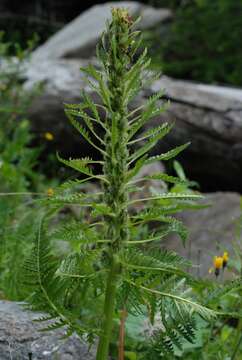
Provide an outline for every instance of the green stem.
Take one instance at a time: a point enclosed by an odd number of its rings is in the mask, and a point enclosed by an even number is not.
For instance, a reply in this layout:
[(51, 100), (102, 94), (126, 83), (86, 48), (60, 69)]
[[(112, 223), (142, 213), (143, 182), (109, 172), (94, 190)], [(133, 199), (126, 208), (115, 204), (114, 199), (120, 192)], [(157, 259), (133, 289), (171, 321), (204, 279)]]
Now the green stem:
[(112, 262), (107, 282), (107, 285), (105, 294), (104, 313), (103, 330), (102, 334), (99, 339), (99, 342), (97, 350), (96, 360), (107, 360), (108, 358), (110, 340), (113, 324), (113, 317), (115, 305), (115, 298), (117, 285), (118, 265), (116, 261), (114, 256)]
[(236, 358), (236, 356), (238, 352), (240, 345), (242, 342), (242, 333), (241, 335), (235, 349), (234, 348), (234, 352), (231, 358), (231, 360), (235, 360)]
[[(112, 334), (113, 323), (116, 301), (116, 293), (118, 281), (122, 271), (119, 256), (119, 254), (125, 243), (129, 238), (127, 205), (128, 201), (128, 193), (125, 186), (126, 182), (126, 176), (128, 169), (128, 164), (129, 153), (127, 145), (128, 124), (127, 115), (128, 112), (124, 96), (127, 86), (127, 81), (125, 75), (131, 64), (131, 59), (128, 55), (129, 51), (129, 44), (130, 26), (129, 19), (126, 12), (119, 9), (112, 12), (113, 17), (108, 29), (108, 34), (109, 44), (106, 44), (109, 48), (107, 55), (110, 61), (103, 63), (106, 74), (107, 81), (106, 85), (108, 89), (107, 95), (103, 96), (104, 102), (108, 104), (108, 109), (105, 121), (105, 126), (108, 130), (104, 138), (105, 148), (103, 172), (108, 183), (103, 183), (103, 201), (111, 210), (112, 216), (107, 215), (103, 218), (106, 225), (106, 234), (105, 238), (111, 240), (106, 250), (106, 266), (108, 263), (109, 273), (106, 280), (106, 285), (102, 327), (97, 350), (96, 360), (107, 360), (109, 353), (109, 346)], [(102, 93), (105, 89), (105, 85), (101, 91)]]
[(235, 344), (236, 344), (232, 355), (231, 358), (231, 360), (235, 360), (240, 347), (240, 345), (242, 342), (242, 332), (241, 334), (242, 326), (242, 321), (240, 321), (238, 326), (236, 339)]

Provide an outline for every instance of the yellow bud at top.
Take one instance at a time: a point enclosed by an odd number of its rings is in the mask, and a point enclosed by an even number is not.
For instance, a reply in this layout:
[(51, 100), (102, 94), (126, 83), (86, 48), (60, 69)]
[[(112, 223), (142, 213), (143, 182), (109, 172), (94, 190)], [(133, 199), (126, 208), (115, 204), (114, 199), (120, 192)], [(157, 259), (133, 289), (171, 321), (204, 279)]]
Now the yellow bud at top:
[(223, 261), (227, 263), (229, 258), (228, 252), (226, 250), (223, 254)]
[(54, 194), (54, 190), (51, 188), (50, 187), (47, 191), (47, 195), (49, 196), (53, 196)]
[(44, 135), (45, 139), (49, 141), (52, 141), (54, 138), (53, 134), (49, 132), (46, 132)]
[(221, 269), (223, 265), (223, 257), (217, 256), (215, 256), (214, 259), (214, 268), (217, 269)]
[(112, 10), (112, 14), (114, 18), (115, 16), (120, 20), (125, 23), (130, 24), (132, 24), (133, 21), (127, 10), (128, 9), (120, 8), (113, 8)]

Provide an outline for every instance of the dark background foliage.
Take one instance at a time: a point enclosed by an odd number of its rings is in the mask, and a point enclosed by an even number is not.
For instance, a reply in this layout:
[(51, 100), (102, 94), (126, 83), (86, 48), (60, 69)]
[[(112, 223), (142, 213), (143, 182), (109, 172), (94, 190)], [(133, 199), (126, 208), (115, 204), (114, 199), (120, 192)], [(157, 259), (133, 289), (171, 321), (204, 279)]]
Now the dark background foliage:
[[(240, 70), (240, 64), (242, 56), (242, 50), (238, 43), (242, 36), (242, 0), (148, 0), (141, 2), (159, 7), (168, 7), (174, 10), (174, 20), (170, 26), (157, 29), (147, 37), (152, 48), (154, 64), (162, 69), (166, 74), (175, 77), (208, 83), (229, 84), (237, 86), (242, 86), (242, 74)], [(39, 43), (43, 43), (51, 35), (88, 8), (96, 4), (100, 4), (106, 2), (98, 0), (92, 1), (68, 0), (22, 0), (0, 0), (0, 29), (5, 30), (5, 39), (25, 45), (27, 40), (37, 33), (39, 38)]]
[[(175, 20), (165, 35), (160, 43), (160, 51), (155, 51), (158, 63), (162, 63), (163, 71), (171, 76), (209, 83), (230, 84), (237, 86), (242, 86), (241, 60), (242, 56), (242, 49), (237, 45), (242, 36), (242, 1), (224, 0), (202, 0), (190, 2), (185, 6), (180, 6), (176, 12)], [(153, 36), (157, 44), (157, 37), (160, 38), (159, 33)]]

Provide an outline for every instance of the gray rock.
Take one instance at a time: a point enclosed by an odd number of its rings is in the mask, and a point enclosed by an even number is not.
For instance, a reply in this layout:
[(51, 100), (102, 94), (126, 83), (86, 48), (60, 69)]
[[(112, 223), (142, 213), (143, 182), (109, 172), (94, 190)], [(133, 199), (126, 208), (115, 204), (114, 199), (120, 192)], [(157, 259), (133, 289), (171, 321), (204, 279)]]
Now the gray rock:
[[(240, 204), (240, 194), (229, 192), (218, 192), (205, 195), (205, 199), (200, 202), (204, 204), (210, 204), (210, 207), (200, 210), (183, 212), (179, 217), (187, 227), (189, 231), (189, 238), (185, 248), (182, 245), (180, 240), (177, 236), (173, 236), (167, 241), (166, 246), (170, 249), (177, 251), (182, 255), (192, 260), (192, 263), (199, 266), (192, 270), (196, 274), (200, 276), (214, 276), (214, 274), (209, 275), (209, 269), (213, 264), (213, 257), (217, 255), (222, 255), (224, 251), (228, 251), (231, 257), (234, 257), (233, 242), (235, 241), (236, 225), (236, 221), (238, 221), (241, 215)], [(225, 276), (228, 274), (225, 271)]]
[(106, 21), (111, 18), (111, 8), (117, 6), (127, 8), (132, 16), (143, 16), (138, 28), (145, 29), (155, 26), (158, 23), (167, 20), (171, 17), (171, 11), (167, 9), (154, 9), (154, 8), (135, 1), (124, 1), (119, 3), (113, 2), (108, 2), (104, 4), (94, 6), (81, 14), (75, 19), (68, 24), (61, 30), (55, 34), (44, 44), (37, 49), (33, 54), (33, 61), (40, 61), (48, 58), (55, 59), (66, 57), (70, 58), (77, 57), (86, 58), (95, 53), (95, 46), (103, 31), (104, 30)]
[(64, 334), (64, 330), (59, 330), (48, 332), (37, 332), (40, 327), (39, 323), (33, 322), (39, 315), (22, 310), (22, 304), (8, 301), (0, 301), (0, 360), (50, 360), (90, 360), (95, 359), (94, 350), (88, 352), (88, 345), (83, 342), (75, 335), (74, 335), (67, 339), (60, 339)]
[[(192, 141), (191, 145), (184, 153), (182, 159), (185, 167), (191, 178), (199, 180), (203, 189), (206, 184), (210, 183), (209, 191), (215, 191), (219, 189), (241, 190), (242, 162), (242, 90), (225, 87), (198, 84), (185, 81), (174, 80), (166, 77), (163, 77), (154, 83), (144, 96), (151, 94), (161, 88), (165, 88), (165, 95), (171, 102), (169, 109), (157, 119), (150, 123), (149, 126), (163, 120), (175, 122), (175, 127), (168, 137), (166, 137), (166, 149), (177, 144)], [(162, 142), (160, 150), (164, 150)]]
[(34, 85), (41, 82), (44, 86), (44, 91), (36, 98), (31, 107), (30, 112), (30, 117), (33, 121), (33, 128), (39, 133), (50, 130), (54, 132), (57, 136), (61, 135), (63, 130), (67, 128), (67, 123), (64, 111), (63, 102), (80, 102), (80, 91), (84, 86), (86, 90), (88, 90), (82, 80), (82, 77), (80, 71), (80, 66), (85, 66), (88, 62), (71, 60), (68, 61), (62, 60), (53, 61), (47, 60), (27, 66), (25, 89), (30, 91), (34, 86)]
[[(171, 79), (164, 76), (158, 80), (137, 99), (137, 105), (143, 102), (147, 96), (164, 87), (166, 97), (172, 100), (169, 109), (159, 117), (150, 122), (148, 126), (161, 123), (163, 121), (175, 121), (176, 125), (173, 130), (157, 148), (157, 152), (164, 151), (187, 141), (192, 141), (192, 145), (183, 153), (181, 158), (191, 179), (198, 180), (202, 186), (206, 185), (209, 191), (220, 189), (242, 190), (241, 180), (242, 174), (242, 90), (208, 85), (204, 85)], [(37, 82), (42, 80), (45, 84), (45, 89), (42, 95), (35, 100), (29, 113), (35, 130), (40, 134), (46, 131), (53, 131), (56, 138), (56, 148), (70, 154), (80, 151), (78, 145), (80, 139), (72, 129), (65, 117), (63, 109), (63, 102), (80, 102), (80, 88), (91, 93), (91, 89), (85, 84), (79, 70), (80, 66), (85, 66), (88, 60), (47, 60), (36, 63), (31, 63), (26, 73), (27, 81), (24, 86), (29, 89)], [(82, 152), (89, 152), (91, 148), (85, 147), (82, 142), (81, 147)]]

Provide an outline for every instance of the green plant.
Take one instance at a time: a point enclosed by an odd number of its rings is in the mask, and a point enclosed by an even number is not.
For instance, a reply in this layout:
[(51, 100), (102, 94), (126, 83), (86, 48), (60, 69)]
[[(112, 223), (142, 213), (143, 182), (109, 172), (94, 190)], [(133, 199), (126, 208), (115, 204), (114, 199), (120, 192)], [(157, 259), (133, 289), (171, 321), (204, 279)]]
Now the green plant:
[[(200, 302), (206, 299), (206, 305), (215, 310), (223, 314), (209, 323), (200, 318), (196, 317), (197, 326), (195, 330), (195, 337), (196, 341), (192, 343), (182, 339), (182, 349), (175, 346), (172, 359), (181, 359), (194, 360), (198, 359), (207, 360), (238, 360), (241, 358), (242, 346), (242, 337), (241, 333), (242, 325), (241, 321), (242, 309), (241, 297), (242, 293), (242, 283), (241, 279), (242, 273), (242, 250), (241, 241), (242, 217), (236, 222), (236, 236), (233, 245), (233, 251), (229, 254), (222, 248), (220, 254), (222, 257), (223, 263), (218, 266), (217, 261), (213, 261), (213, 271), (209, 271), (210, 274), (209, 279), (204, 279), (196, 283), (193, 290)], [(147, 323), (147, 318), (141, 314), (136, 317), (130, 315), (126, 321), (126, 349), (127, 359), (133, 360), (142, 359), (146, 360), (150, 359), (151, 353), (148, 339), (152, 331), (148, 331), (148, 337), (144, 328), (144, 324)], [(112, 354), (116, 355), (114, 346), (112, 343)], [(231, 280), (223, 280), (227, 276)], [(214, 259), (219, 259), (216, 255)]]
[(240, 69), (241, 49), (238, 45), (238, 40), (241, 35), (242, 4), (241, 1), (222, 0), (194, 0), (185, 2), (184, 5), (179, 7), (174, 15), (174, 19), (170, 26), (162, 28), (150, 33), (149, 40), (153, 46), (151, 45), (154, 63), (156, 66), (161, 67), (165, 74), (178, 78), (187, 79), (209, 83), (229, 84), (237, 86), (241, 86), (242, 82), (242, 78)]
[[(242, 215), (235, 223), (235, 238), (233, 242), (233, 249), (229, 255), (225, 249), (221, 249), (219, 257), (215, 256), (213, 263), (214, 268), (209, 279), (203, 279), (194, 289), (199, 299), (206, 299), (206, 305), (215, 310), (219, 310), (224, 316), (219, 317), (209, 324), (199, 319), (199, 325), (196, 330), (196, 338), (197, 340), (195, 344), (186, 344), (182, 351), (176, 350), (176, 359), (183, 358), (190, 360), (201, 359), (211, 360), (215, 359), (222, 360), (238, 360), (241, 358), (242, 346), (242, 334), (241, 336), (242, 324), (241, 320), (242, 312), (242, 296), (242, 250), (241, 235)], [(218, 265), (218, 259), (222, 259), (223, 263)], [(230, 280), (223, 280), (228, 277)]]
[[(97, 55), (100, 62), (100, 70), (90, 65), (82, 71), (87, 75), (86, 80), (101, 101), (96, 105), (87, 93), (82, 93), (82, 104), (67, 104), (65, 109), (67, 116), (71, 123), (79, 132), (102, 156), (102, 161), (85, 158), (64, 160), (58, 155), (59, 160), (64, 164), (76, 170), (86, 177), (65, 183), (55, 190), (43, 204), (47, 209), (46, 215), (41, 219), (32, 254), (26, 263), (26, 281), (33, 291), (29, 299), (29, 308), (49, 313), (39, 320), (47, 322), (46, 329), (66, 326), (68, 336), (74, 331), (92, 343), (98, 335), (97, 360), (108, 360), (109, 344), (118, 340), (112, 332), (114, 325), (121, 318), (120, 330), (122, 334), (125, 313), (136, 315), (145, 314), (152, 324), (158, 312), (162, 320), (162, 329), (157, 330), (149, 345), (149, 355), (151, 359), (164, 358), (173, 353), (174, 345), (180, 347), (182, 337), (193, 342), (196, 314), (208, 320), (215, 316), (215, 312), (193, 300), (192, 288), (196, 282), (185, 270), (190, 263), (173, 252), (160, 249), (159, 243), (171, 232), (178, 232), (184, 242), (186, 237), (184, 225), (171, 215), (191, 205), (191, 201), (201, 198), (200, 194), (192, 192), (161, 192), (144, 195), (141, 182), (149, 179), (175, 184), (186, 184), (188, 180), (161, 173), (152, 174), (140, 179), (135, 178), (142, 166), (161, 160), (165, 161), (174, 157), (189, 145), (182, 145), (165, 153), (153, 157), (148, 153), (172, 128), (172, 124), (162, 123), (157, 127), (140, 134), (141, 129), (148, 120), (164, 111), (165, 107), (161, 100), (162, 92), (150, 97), (146, 103), (134, 110), (129, 110), (128, 106), (132, 99), (137, 95), (145, 81), (150, 81), (149, 61), (145, 49), (141, 54), (137, 53), (141, 43), (140, 33), (134, 30), (135, 24), (126, 11), (121, 9), (112, 9), (112, 19), (97, 48)], [(70, 253), (60, 264), (52, 252), (48, 224), (55, 216), (57, 211), (67, 204), (84, 208), (82, 221), (70, 221), (57, 231), (64, 237), (79, 244), (77, 250)], [(85, 193), (82, 186), (90, 180), (98, 181), (101, 186), (100, 190)], [(122, 358), (124, 343), (121, 335), (119, 343), (119, 358)], [(96, 164), (101, 165), (103, 172), (99, 174), (91, 168)], [(104, 114), (102, 119), (99, 110)]]
[[(37, 214), (34, 209), (30, 192), (37, 192), (37, 183), (44, 179), (37, 172), (33, 170), (39, 154), (39, 149), (29, 147), (32, 137), (28, 120), (26, 118), (27, 110), (38, 88), (31, 93), (27, 93), (23, 88), (23, 76), (22, 72), (23, 66), (27, 60), (33, 45), (30, 41), (27, 50), (23, 51), (19, 46), (4, 42), (3, 34), (0, 35), (0, 130), (0, 234), (0, 289), (4, 297), (16, 300), (22, 298), (22, 290), (20, 284), (20, 275), (18, 270), (22, 263), (24, 255), (29, 254), (33, 237), (34, 226)], [(10, 56), (9, 51), (10, 47), (15, 49), (15, 57)]]

